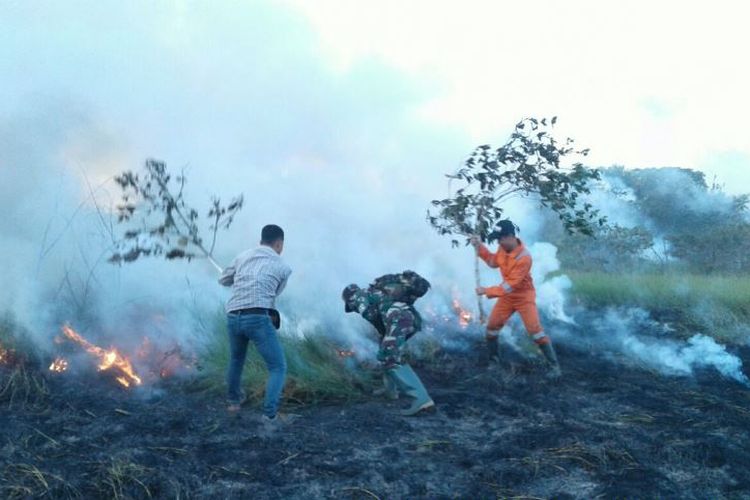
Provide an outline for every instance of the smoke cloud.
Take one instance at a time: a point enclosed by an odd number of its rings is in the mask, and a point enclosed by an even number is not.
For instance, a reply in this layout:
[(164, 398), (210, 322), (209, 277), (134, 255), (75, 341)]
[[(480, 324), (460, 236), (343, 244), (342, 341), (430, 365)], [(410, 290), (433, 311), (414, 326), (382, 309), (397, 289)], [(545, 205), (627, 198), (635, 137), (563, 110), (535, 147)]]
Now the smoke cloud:
[[(414, 80), (375, 60), (363, 60), (342, 70), (322, 61), (318, 38), (308, 25), (286, 8), (262, 5), (250, 12), (227, 7), (194, 5), (189, 11), (164, 5), (147, 13), (131, 4), (95, 6), (78, 16), (65, 15), (66, 6), (49, 5), (45, 16), (34, 16), (35, 6), (18, 4), (0, 22), (8, 42), (0, 45), (1, 91), (6, 98), (0, 104), (0, 257), (7, 265), (2, 278), (0, 304), (33, 334), (41, 350), (52, 350), (52, 339), (68, 321), (90, 337), (132, 349), (146, 336), (165, 345), (175, 342), (188, 348), (211, 341), (227, 291), (218, 286), (214, 269), (205, 261), (179, 262), (148, 259), (119, 267), (105, 263), (117, 229), (111, 209), (119, 194), (111, 177), (124, 170), (137, 169), (147, 157), (157, 157), (188, 177), (186, 199), (205, 214), (211, 194), (230, 197), (243, 192), (247, 203), (229, 232), (221, 234), (215, 257), (225, 266), (241, 251), (257, 243), (262, 225), (275, 222), (287, 231), (285, 257), (294, 270), (280, 305), (289, 335), (328, 335), (347, 342), (366, 358), (376, 350), (369, 326), (359, 317), (344, 314), (339, 293), (349, 282), (365, 285), (381, 274), (412, 269), (431, 280), (434, 289), (418, 304), (440, 344), (457, 348), (482, 337), (477, 325), (446, 338), (440, 321), (455, 322), (454, 298), (466, 309), (475, 309), (472, 249), (452, 249), (449, 240), (435, 234), (424, 219), (431, 200), (447, 195), (446, 173), (451, 172), (475, 145), (459, 130), (429, 121), (420, 110), (436, 93), (428, 82)], [(505, 213), (518, 224), (534, 258), (539, 303), (546, 320), (567, 324), (580, 321), (564, 305), (571, 283), (560, 271), (555, 246), (545, 242), (539, 208), (530, 200), (513, 200)], [(740, 381), (737, 362), (709, 337), (695, 336), (687, 345), (665, 342), (656, 351), (644, 338), (630, 335), (637, 325), (618, 329), (619, 350), (678, 374), (706, 363)], [(482, 269), (483, 285), (499, 283), (497, 270)], [(614, 319), (599, 324), (600, 332), (611, 329)]]
[(673, 338), (669, 326), (653, 320), (646, 310), (635, 308), (628, 309), (608, 309), (605, 314), (589, 319), (591, 328), (585, 340), (595, 339), (597, 349), (605, 348), (611, 353), (625, 354), (632, 360), (646, 367), (658, 370), (666, 375), (693, 375), (697, 368), (713, 368), (723, 375), (748, 386), (750, 382), (742, 370), (742, 361), (713, 339), (703, 334), (697, 333), (685, 341), (680, 341)]

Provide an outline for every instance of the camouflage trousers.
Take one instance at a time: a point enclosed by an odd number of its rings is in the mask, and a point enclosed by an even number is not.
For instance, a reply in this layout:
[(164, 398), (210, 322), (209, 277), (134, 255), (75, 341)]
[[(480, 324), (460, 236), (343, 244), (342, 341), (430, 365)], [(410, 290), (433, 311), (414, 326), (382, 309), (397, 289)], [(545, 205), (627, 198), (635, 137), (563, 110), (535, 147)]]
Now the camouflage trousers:
[(384, 320), (386, 333), (381, 340), (380, 347), (377, 357), (382, 364), (384, 369), (387, 370), (395, 368), (402, 364), (404, 351), (406, 342), (416, 331), (416, 318), (408, 305), (397, 303), (390, 307), (386, 313)]

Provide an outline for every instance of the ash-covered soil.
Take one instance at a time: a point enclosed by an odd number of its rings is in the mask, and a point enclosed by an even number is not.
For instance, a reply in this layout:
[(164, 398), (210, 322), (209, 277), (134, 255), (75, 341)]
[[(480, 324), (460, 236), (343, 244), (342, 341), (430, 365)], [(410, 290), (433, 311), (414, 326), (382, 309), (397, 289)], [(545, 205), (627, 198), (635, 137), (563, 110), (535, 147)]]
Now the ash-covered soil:
[[(151, 394), (136, 395), (100, 381), (74, 381), (61, 377), (50, 380), (51, 402), (38, 409), (0, 409), (0, 495), (100, 498), (434, 498), (750, 498), (750, 390), (707, 371), (694, 379), (670, 378), (583, 352), (559, 347), (564, 379), (551, 384), (545, 379), (543, 366), (510, 356), (501, 368), (487, 368), (471, 355), (445, 354), (428, 366), (416, 366), (439, 408), (435, 413), (409, 418), (394, 414), (400, 403), (375, 400), (345, 405), (287, 408), (300, 417), (272, 435), (262, 432), (257, 409), (250, 405), (237, 417), (227, 415), (222, 398), (187, 392), (184, 384), (172, 383)], [(748, 352), (740, 354), (748, 363)]]

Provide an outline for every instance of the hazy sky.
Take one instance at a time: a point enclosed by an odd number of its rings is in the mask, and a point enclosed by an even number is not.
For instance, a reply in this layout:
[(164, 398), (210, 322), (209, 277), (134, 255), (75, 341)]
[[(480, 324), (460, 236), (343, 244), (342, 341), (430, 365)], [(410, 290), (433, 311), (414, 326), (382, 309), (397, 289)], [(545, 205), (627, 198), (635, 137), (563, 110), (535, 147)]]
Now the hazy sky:
[(750, 138), (746, 121), (750, 115), (750, 73), (748, 62), (750, 3), (742, 1), (575, 1), (485, 2), (384, 1), (380, 2), (293, 2), (312, 22), (325, 45), (325, 56), (343, 72), (364, 58), (378, 58), (419, 82), (431, 94), (418, 113), (469, 133), (474, 141), (490, 141), (501, 135), (515, 118), (527, 115), (560, 115), (567, 132), (593, 148), (592, 161), (604, 164), (618, 163), (630, 166), (686, 166), (718, 174), (732, 191), (750, 191)]
[[(651, 166), (686, 166), (717, 174), (731, 191), (750, 191), (750, 142), (744, 120), (750, 115), (750, 71), (746, 60), (750, 37), (744, 25), (750, 14), (747, 2), (613, 1), (456, 2), (404, 1), (172, 2), (44, 2), (3, 0), (0, 4), (0, 112), (6, 114), (64, 108), (87, 116), (100, 131), (96, 164), (117, 158), (117, 149), (148, 149), (171, 154), (168, 141), (142, 124), (169, 125), (174, 137), (189, 135), (197, 122), (227, 129), (221, 141), (215, 136), (192, 137), (207, 149), (238, 150), (240, 140), (255, 154), (264, 147), (242, 131), (242, 113), (252, 113), (253, 100), (276, 101), (275, 113), (263, 116), (264, 136), (279, 142), (301, 139), (305, 160), (325, 163), (344, 151), (306, 139), (298, 118), (346, 127), (349, 120), (375, 124), (367, 133), (368, 146), (376, 148), (398, 147), (398, 140), (420, 149), (418, 130), (421, 126), (453, 138), (453, 147), (446, 149), (445, 164), (454, 164), (477, 142), (501, 142), (514, 122), (525, 116), (559, 115), (562, 130), (592, 149), (591, 161), (602, 165)], [(388, 119), (410, 121), (410, 134), (389, 135)], [(202, 105), (190, 113), (183, 106), (191, 98), (213, 103), (209, 114)], [(91, 147), (71, 144), (71, 155)]]

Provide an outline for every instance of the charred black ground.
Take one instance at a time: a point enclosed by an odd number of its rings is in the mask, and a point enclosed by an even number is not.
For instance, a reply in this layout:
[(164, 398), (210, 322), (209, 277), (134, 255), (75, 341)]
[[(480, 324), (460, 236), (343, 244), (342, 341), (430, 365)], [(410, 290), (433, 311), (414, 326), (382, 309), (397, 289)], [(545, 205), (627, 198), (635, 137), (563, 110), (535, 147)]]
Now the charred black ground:
[[(398, 404), (373, 400), (353, 404), (289, 408), (299, 416), (290, 426), (272, 435), (261, 432), (256, 409), (248, 406), (239, 417), (228, 417), (221, 397), (190, 392), (187, 384), (173, 382), (141, 398), (98, 379), (95, 383), (59, 378), (50, 378), (48, 403), (35, 407), (3, 409), (0, 430), (0, 496), (67, 498), (467, 498), (749, 498), (750, 490), (750, 390), (707, 371), (694, 379), (672, 378), (598, 358), (595, 354), (559, 347), (565, 377), (552, 385), (544, 379), (544, 367), (510, 356), (501, 368), (481, 367), (481, 361), (467, 354), (442, 353), (436, 363), (417, 367), (438, 405), (438, 412), (415, 418), (395, 416)], [(748, 363), (750, 352), (737, 353)]]

